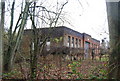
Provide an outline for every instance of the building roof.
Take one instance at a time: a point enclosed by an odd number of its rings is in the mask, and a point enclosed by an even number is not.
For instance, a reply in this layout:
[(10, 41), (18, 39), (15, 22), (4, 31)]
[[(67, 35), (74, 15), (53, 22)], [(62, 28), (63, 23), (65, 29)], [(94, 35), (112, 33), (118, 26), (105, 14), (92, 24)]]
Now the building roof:
[[(101, 42), (99, 40), (92, 38), (91, 35), (90, 35), (86, 33), (81, 33), (72, 29), (65, 26), (57, 26), (59, 27), (54, 27), (48, 28), (50, 27), (42, 28), (37, 28), (39, 29), (37, 30), (42, 32), (42, 34), (49, 35), (51, 32), (51, 36), (56, 36), (54, 37), (59, 36), (63, 36), (63, 34), (67, 34), (72, 35), (74, 36), (83, 38), (83, 36), (86, 36), (84, 35), (91, 37), (92, 39), (94, 42)], [(26, 29), (28, 30), (24, 30), (26, 31), (30, 31), (33, 29)]]
[(94, 38), (92, 38), (93, 41), (99, 43), (100, 43), (100, 41)]
[[(81, 37), (82, 39), (83, 35), (82, 33), (81, 35), (81, 33), (70, 28), (64, 26), (60, 26), (60, 28), (64, 28), (64, 33), (76, 36), (77, 37)], [(59, 27), (58, 26), (58, 28), (59, 28)]]

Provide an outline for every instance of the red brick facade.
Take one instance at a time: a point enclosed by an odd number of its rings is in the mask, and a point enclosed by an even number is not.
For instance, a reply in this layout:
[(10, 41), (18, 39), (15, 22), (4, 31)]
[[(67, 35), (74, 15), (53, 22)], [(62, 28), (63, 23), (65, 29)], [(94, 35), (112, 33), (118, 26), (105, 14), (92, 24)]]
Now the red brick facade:
[[(44, 39), (46, 35), (47, 36), (49, 37), (49, 41), (46, 42), (46, 46), (44, 47), (48, 50), (46, 51), (54, 50), (58, 48), (60, 49), (61, 47), (61, 51), (65, 51), (63, 52), (64, 54), (67, 50), (65, 49), (69, 49), (70, 52), (72, 48), (73, 49), (84, 49), (84, 53), (88, 53), (88, 57), (87, 55), (88, 58), (90, 54), (92, 49), (94, 49), (95, 54), (98, 54), (99, 53), (100, 41), (97, 40), (93, 38), (89, 35), (85, 33), (80, 33), (64, 26), (60, 26), (62, 27), (56, 27), (51, 29), (49, 28), (42, 28), (38, 29), (38, 30), (40, 34), (39, 39), (41, 43)], [(29, 30), (25, 30), (23, 40), (24, 38), (24, 41), (27, 39), (25, 39), (27, 35), (28, 40), (31, 41), (31, 32), (32, 34), (31, 30), (32, 31), (30, 28)], [(28, 43), (29, 43), (29, 44), (28, 44), (27, 45), (30, 46), (28, 45), (31, 43), (27, 42), (23, 42), (24, 43)], [(80, 51), (82, 50), (77, 50)], [(25, 46), (26, 44), (24, 44)], [(68, 53), (70, 53), (69, 51)]]

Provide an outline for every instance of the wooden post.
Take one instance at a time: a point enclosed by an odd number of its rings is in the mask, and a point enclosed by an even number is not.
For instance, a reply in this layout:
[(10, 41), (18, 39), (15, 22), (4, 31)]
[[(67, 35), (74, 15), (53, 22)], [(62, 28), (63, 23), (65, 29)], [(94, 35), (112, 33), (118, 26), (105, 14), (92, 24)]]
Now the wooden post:
[(2, 72), (3, 62), (2, 64), (3, 60), (3, 40), (2, 42), (3, 38), (3, 34), (4, 22), (4, 16), (5, 6), (5, 2), (1, 2), (3, 1), (1, 0), (0, 5), (0, 81), (2, 80)]

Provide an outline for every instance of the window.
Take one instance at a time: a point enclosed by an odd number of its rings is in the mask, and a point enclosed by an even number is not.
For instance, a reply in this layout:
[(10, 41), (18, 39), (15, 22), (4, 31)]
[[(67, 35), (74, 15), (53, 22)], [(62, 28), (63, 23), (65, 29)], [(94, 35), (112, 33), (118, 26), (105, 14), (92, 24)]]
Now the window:
[(34, 42), (32, 42), (32, 50), (34, 50)]
[(46, 50), (49, 51), (50, 49), (50, 36), (47, 40), (46, 45)]
[(42, 37), (40, 37), (39, 42), (41, 45), (43, 41), (42, 38)]
[(92, 48), (94, 48), (93, 44), (94, 45), (92, 42)]
[(94, 48), (96, 48), (96, 45), (94, 43)]
[(76, 48), (78, 48), (78, 39), (76, 37)]
[(98, 49), (98, 44), (97, 47)]
[(79, 44), (78, 44), (80, 48), (81, 46), (81, 40), (79, 38)]
[(70, 47), (70, 38), (72, 37), (68, 36), (67, 46)]
[(74, 47), (74, 37), (72, 37), (72, 43), (71, 47)]

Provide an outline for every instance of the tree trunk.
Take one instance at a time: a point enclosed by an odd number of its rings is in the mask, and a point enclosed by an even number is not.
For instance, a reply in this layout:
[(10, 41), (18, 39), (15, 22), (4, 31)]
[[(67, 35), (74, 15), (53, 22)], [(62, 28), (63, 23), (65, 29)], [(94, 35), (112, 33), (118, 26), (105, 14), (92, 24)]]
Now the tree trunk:
[(110, 40), (110, 52), (111, 50), (109, 60), (109, 64), (108, 73), (109, 71), (108, 78), (111, 79), (119, 79), (120, 77), (120, 26), (119, 28), (120, 24), (120, 15), (119, 17), (120, 11), (119, 12), (120, 8), (120, 2), (107, 2), (107, 7), (108, 21), (109, 26)]
[(4, 21), (5, 7), (5, 2), (1, 2), (3, 1), (1, 0), (0, 5), (0, 81), (1, 81), (2, 77), (2, 69), (3, 65), (2, 67), (3, 63), (2, 64), (3, 61), (3, 40), (2, 42), (3, 38), (3, 31), (4, 25)]
[[(5, 55), (4, 53), (4, 62), (10, 62), (10, 59), (8, 58), (11, 58), (11, 52), (13, 48), (13, 43), (12, 45), (13, 40), (12, 35), (13, 24), (14, 14), (14, 7), (15, 3), (14, 0), (12, 5), (11, 12), (11, 18), (10, 27), (8, 33), (8, 49), (6, 53)], [(7, 72), (9, 66), (8, 66), (4, 63), (6, 66), (3, 68), (6, 69)]]
[[(32, 23), (33, 31), (32, 39), (33, 37), (31, 45), (31, 51), (30, 56), (31, 54), (30, 58), (31, 62), (30, 62), (31, 76), (30, 74), (31, 81), (34, 81), (32, 80), (36, 79), (37, 69), (37, 65), (38, 51), (38, 34), (37, 29), (35, 25), (35, 19), (34, 14), (35, 16), (35, 10), (36, 2), (34, 2), (34, 4), (33, 13), (32, 11), (33, 14), (32, 13), (30, 18)], [(33, 47), (33, 48), (32, 49), (32, 47)]]
[[(9, 46), (7, 52), (4, 57), (4, 72), (10, 72), (12, 69), (15, 56), (17, 50), (20, 44), (24, 30), (25, 25), (27, 20), (29, 8), (30, 3), (28, 2), (26, 2), (25, 7), (23, 13), (22, 19), (19, 30), (18, 31), (17, 38), (16, 36), (15, 44), (13, 45), (9, 44), (11, 45)], [(10, 40), (14, 41), (13, 38)]]

